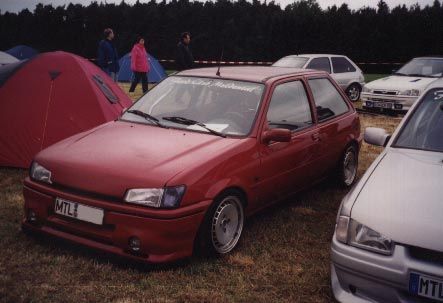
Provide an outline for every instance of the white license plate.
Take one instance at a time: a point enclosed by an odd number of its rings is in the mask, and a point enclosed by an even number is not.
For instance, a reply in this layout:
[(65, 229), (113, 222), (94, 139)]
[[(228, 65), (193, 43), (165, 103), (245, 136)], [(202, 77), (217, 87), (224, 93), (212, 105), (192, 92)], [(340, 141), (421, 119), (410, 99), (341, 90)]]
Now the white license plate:
[(443, 302), (443, 280), (437, 279), (427, 276), (420, 274), (414, 273), (410, 273), (409, 290), (413, 294)]
[(98, 225), (102, 225), (103, 223), (104, 212), (103, 209), (88, 206), (75, 202), (59, 198), (56, 198), (55, 203), (54, 209), (55, 213), (65, 216), (88, 222), (93, 223)]
[(373, 102), (373, 107), (380, 108), (391, 109), (393, 105), (393, 103), (379, 102)]

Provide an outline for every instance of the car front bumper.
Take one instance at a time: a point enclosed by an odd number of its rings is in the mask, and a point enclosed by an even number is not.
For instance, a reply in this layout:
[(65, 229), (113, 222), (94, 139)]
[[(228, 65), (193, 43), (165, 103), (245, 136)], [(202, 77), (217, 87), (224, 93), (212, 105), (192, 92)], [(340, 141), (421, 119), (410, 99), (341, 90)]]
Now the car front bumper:
[(380, 109), (393, 111), (400, 112), (407, 112), (419, 97), (417, 96), (404, 96), (386, 95), (367, 93), (362, 93), (361, 96), (362, 104), (363, 108), (368, 109), (376, 109), (380, 110)]
[(409, 281), (411, 272), (423, 274), (441, 279), (443, 278), (443, 265), (438, 265), (413, 258), (408, 252), (407, 246), (397, 245), (392, 256), (386, 256), (374, 253), (347, 245), (337, 241), (334, 233), (331, 249), (331, 280), (332, 288), (335, 298), (340, 302), (388, 302), (392, 303), (399, 302), (403, 303), (422, 302), (435, 302), (428, 299), (417, 296), (409, 292)]
[[(23, 191), (25, 202), (25, 217), (22, 223), (22, 228), (26, 231), (52, 236), (105, 252), (129, 258), (148, 263), (160, 263), (169, 262), (188, 257), (192, 255), (195, 237), (208, 207), (212, 201), (204, 201), (185, 207), (173, 210), (154, 210), (139, 206), (134, 206), (123, 203), (106, 201), (51, 188), (26, 179)], [(103, 225), (98, 225), (59, 215), (54, 212), (54, 205), (56, 197), (103, 209), (104, 213)], [(129, 242), (130, 237), (137, 237), (140, 241), (140, 250), (135, 252), (130, 249)], [(26, 217), (29, 210), (33, 211), (37, 218), (36, 222), (30, 222)]]

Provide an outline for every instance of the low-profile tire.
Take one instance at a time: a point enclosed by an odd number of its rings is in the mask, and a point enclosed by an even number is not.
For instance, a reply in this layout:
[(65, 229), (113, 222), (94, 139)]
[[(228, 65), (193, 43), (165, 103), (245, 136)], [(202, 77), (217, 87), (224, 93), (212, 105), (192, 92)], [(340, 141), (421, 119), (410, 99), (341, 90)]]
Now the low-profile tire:
[(354, 102), (356, 102), (360, 100), (361, 91), (362, 89), (360, 85), (355, 83), (353, 83), (346, 89), (346, 93), (351, 101)]
[(199, 231), (196, 241), (198, 252), (201, 256), (218, 256), (227, 254), (233, 250), (236, 247), (241, 236), (245, 220), (244, 215), (244, 207), (241, 195), (235, 191), (227, 191), (215, 199), (214, 202), (208, 210)]
[(358, 148), (353, 144), (347, 147), (342, 156), (338, 165), (337, 172), (339, 185), (346, 188), (352, 186), (356, 180), (358, 167)]

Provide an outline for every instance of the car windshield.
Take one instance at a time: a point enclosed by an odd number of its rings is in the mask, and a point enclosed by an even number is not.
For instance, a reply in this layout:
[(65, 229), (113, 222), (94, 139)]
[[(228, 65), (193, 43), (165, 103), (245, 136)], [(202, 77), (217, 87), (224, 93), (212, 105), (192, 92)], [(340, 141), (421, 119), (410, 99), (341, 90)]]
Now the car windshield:
[(301, 68), (305, 65), (308, 60), (308, 58), (304, 57), (284, 57), (274, 63), (272, 66), (281, 67)]
[[(221, 135), (234, 135), (243, 136), (249, 133), (255, 119), (260, 103), (264, 88), (263, 84), (248, 82), (207, 78), (171, 76), (160, 83), (139, 100), (122, 116), (122, 120), (153, 124), (165, 127), (181, 128), (193, 131), (198, 131)], [(155, 123), (152, 118), (157, 119), (161, 124)]]
[(416, 58), (411, 61), (398, 70), (395, 74), (399, 75), (412, 76), (435, 77), (443, 77), (443, 59), (433, 58)]
[(443, 88), (430, 90), (425, 96), (414, 112), (403, 127), (393, 146), (395, 147), (404, 148), (425, 150), (443, 152)]

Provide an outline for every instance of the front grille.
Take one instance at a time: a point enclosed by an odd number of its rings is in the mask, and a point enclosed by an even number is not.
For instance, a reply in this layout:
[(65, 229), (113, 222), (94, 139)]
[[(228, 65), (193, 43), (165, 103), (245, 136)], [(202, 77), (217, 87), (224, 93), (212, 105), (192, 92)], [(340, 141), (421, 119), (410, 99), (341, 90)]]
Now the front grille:
[(398, 95), (398, 91), (386, 90), (374, 90), (373, 92), (374, 94), (389, 95)]
[(52, 183), (51, 187), (57, 190), (67, 193), (82, 197), (111, 202), (122, 202), (122, 201), (121, 197), (119, 197), (111, 196), (83, 190), (67, 186), (57, 183)]
[(438, 264), (443, 266), (443, 252), (436, 251), (418, 247), (413, 246), (409, 246), (408, 249), (410, 256), (414, 259), (427, 262), (434, 264)]

